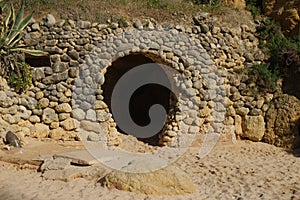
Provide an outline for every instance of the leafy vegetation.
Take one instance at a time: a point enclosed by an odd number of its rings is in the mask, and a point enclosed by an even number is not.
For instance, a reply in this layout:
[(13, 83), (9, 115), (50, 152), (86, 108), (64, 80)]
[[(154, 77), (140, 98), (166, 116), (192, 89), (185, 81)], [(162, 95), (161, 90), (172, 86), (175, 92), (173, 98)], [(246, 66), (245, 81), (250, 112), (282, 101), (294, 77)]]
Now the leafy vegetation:
[(205, 10), (205, 11), (214, 13), (219, 11), (221, 9), (222, 3), (221, 5), (221, 0), (194, 0), (194, 3), (197, 5), (204, 5), (203, 10)]
[(295, 68), (300, 68), (300, 34), (296, 37), (292, 38), (286, 37), (282, 32), (279, 24), (272, 20), (268, 19), (264, 22), (264, 25), (258, 29), (258, 36), (260, 40), (260, 47), (265, 53), (268, 57), (265, 63), (257, 64), (249, 71), (250, 79), (260, 87), (262, 91), (273, 91), (276, 87), (276, 82), (281, 78), (285, 77), (288, 71), (293, 70), (298, 70)]
[(247, 69), (248, 78), (249, 76), (248, 83), (250, 87), (251, 85), (251, 83), (255, 83), (255, 87), (258, 92), (262, 92), (263, 93), (268, 92), (272, 92), (276, 90), (276, 83), (279, 77), (276, 71), (276, 73), (271, 72), (269, 68), (270, 64), (268, 63), (264, 63), (262, 64), (254, 64), (253, 67), (248, 70)]
[(125, 16), (124, 18), (123, 16), (117, 19), (118, 23), (120, 26), (120, 27), (124, 28), (128, 26)]
[(262, 14), (262, 0), (246, 0), (247, 9), (251, 12), (254, 17), (256, 17)]
[(197, 4), (210, 4), (215, 3), (216, 0), (195, 0), (193, 1)]
[(25, 46), (20, 46), (19, 43), (22, 37), (22, 32), (28, 24), (32, 18), (32, 14), (28, 15), (23, 18), (24, 12), (24, 7), (22, 6), (17, 13), (16, 13), (12, 4), (8, 4), (4, 1), (0, 0), (0, 10), (3, 11), (7, 8), (7, 11), (0, 26), (1, 30), (0, 31), (0, 75), (5, 77), (9, 77), (10, 83), (17, 91), (22, 91), (28, 88), (31, 84), (31, 78), (30, 69), (29, 65), (24, 62), (24, 53), (36, 56), (44, 55), (43, 51), (26, 49)]
[(150, 0), (147, 2), (147, 6), (150, 8), (158, 7), (160, 2), (158, 1), (160, 0)]
[(10, 74), (9, 81), (10, 85), (15, 88), (16, 92), (19, 92), (24, 91), (30, 87), (32, 83), (32, 76), (31, 72), (30, 67), (27, 63), (24, 62), (19, 65), (19, 73), (15, 72), (17, 71), (12, 71)]
[(293, 65), (297, 64), (297, 54), (299, 57), (300, 51), (300, 36), (291, 38), (284, 36), (281, 30), (279, 25), (273, 21), (268, 20), (264, 28), (260, 30), (259, 36), (261, 41), (261, 46), (269, 56), (270, 69), (275, 72), (276, 70), (283, 75), (287, 69)]

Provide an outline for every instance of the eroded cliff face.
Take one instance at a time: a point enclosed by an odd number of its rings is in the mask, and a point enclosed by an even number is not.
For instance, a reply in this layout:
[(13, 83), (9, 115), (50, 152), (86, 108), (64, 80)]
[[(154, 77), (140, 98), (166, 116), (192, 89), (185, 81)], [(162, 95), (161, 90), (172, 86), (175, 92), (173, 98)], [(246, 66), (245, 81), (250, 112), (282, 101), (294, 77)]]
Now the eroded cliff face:
[(246, 4), (245, 0), (224, 0), (222, 1), (226, 4), (234, 7), (237, 8), (245, 9), (246, 8)]
[(285, 34), (290, 36), (298, 34), (300, 29), (299, 25), (300, 23), (300, 1), (298, 0), (264, 0), (262, 1), (263, 5), (263, 10), (267, 16), (269, 16), (279, 21)]

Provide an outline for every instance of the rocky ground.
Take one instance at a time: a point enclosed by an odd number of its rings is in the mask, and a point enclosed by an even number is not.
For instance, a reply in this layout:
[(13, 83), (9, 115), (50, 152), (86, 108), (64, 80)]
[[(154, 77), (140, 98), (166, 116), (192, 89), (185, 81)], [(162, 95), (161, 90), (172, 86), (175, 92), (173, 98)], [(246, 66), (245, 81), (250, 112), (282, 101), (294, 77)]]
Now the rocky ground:
[[(196, 154), (198, 148), (194, 147), (171, 166), (164, 170), (174, 172), (177, 174), (186, 174), (195, 186), (196, 192), (185, 195), (176, 195), (168, 196), (139, 194), (138, 191), (134, 192), (126, 192), (116, 189), (103, 187), (97, 181), (101, 175), (92, 177), (85, 176), (73, 177), (69, 180), (50, 180), (43, 172), (37, 172), (36, 168), (29, 167), (29, 164), (21, 165), (12, 164), (1, 161), (0, 164), (0, 199), (16, 200), (23, 199), (87, 199), (103, 199), (107, 200), (114, 199), (141, 199), (145, 200), (168, 199), (180, 200), (193, 199), (300, 199), (299, 173), (300, 165), (300, 151), (287, 152), (286, 150), (262, 143), (255, 143), (244, 141), (240, 141), (233, 143), (221, 143), (206, 157), (199, 159)], [(165, 177), (156, 177), (158, 181)], [(156, 186), (155, 181), (151, 185)], [(165, 186), (160, 188), (164, 191)]]

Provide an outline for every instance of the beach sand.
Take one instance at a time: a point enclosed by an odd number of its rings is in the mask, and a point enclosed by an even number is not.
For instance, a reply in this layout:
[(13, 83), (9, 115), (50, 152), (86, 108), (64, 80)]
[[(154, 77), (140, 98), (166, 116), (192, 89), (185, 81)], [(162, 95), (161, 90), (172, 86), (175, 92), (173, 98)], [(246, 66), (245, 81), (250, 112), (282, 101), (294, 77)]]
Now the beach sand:
[(200, 159), (197, 155), (197, 148), (192, 148), (172, 165), (186, 172), (194, 183), (197, 189), (197, 193), (177, 196), (154, 196), (121, 191), (116, 189), (108, 189), (101, 186), (96, 179), (90, 180), (79, 178), (67, 182), (55, 180), (45, 180), (37, 170), (26, 167), (1, 161), (0, 166), (0, 200), (24, 200), (31, 199), (42, 200), (85, 199), (120, 200), (157, 200), (185, 200), (189, 199), (193, 200), (210, 199), (283, 199), (300, 199), (300, 151), (298, 150), (291, 152), (260, 142), (256, 143), (245, 141), (237, 141), (233, 143), (218, 144), (209, 155)]

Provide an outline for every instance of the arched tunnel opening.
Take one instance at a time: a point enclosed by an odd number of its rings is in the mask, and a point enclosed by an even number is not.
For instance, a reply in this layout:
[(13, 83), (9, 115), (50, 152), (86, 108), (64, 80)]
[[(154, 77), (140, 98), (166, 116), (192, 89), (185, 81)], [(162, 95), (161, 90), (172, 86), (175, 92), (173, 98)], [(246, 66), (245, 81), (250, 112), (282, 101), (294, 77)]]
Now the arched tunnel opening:
[[(166, 111), (167, 115), (173, 105), (169, 105), (174, 101), (174, 96), (172, 92), (167, 88), (161, 85), (157, 84), (148, 84), (142, 86), (135, 90), (129, 101), (129, 111), (131, 118), (134, 122), (136, 124), (140, 126), (146, 126), (150, 123), (149, 110), (152, 105), (157, 104), (163, 106)], [(127, 72), (135, 67), (145, 64), (150, 63), (154, 65), (160, 65), (148, 57), (141, 54), (132, 54), (127, 56), (120, 58), (113, 62), (111, 66), (107, 68), (105, 75), (105, 82), (102, 86), (103, 94), (104, 98), (104, 102), (108, 105), (110, 112), (112, 111), (111, 106), (111, 99), (113, 90), (116, 84), (121, 77)], [(159, 132), (152, 136), (147, 138), (136, 138), (139, 140), (150, 145), (155, 146), (159, 146), (159, 136), (163, 129), (163, 127)], [(154, 72), (151, 74), (146, 75), (148, 76), (152, 76), (156, 78), (162, 78), (170, 82), (166, 74), (162, 73), (157, 74)], [(125, 134), (129, 134), (131, 133), (126, 133), (119, 127), (116, 121), (118, 132)]]

